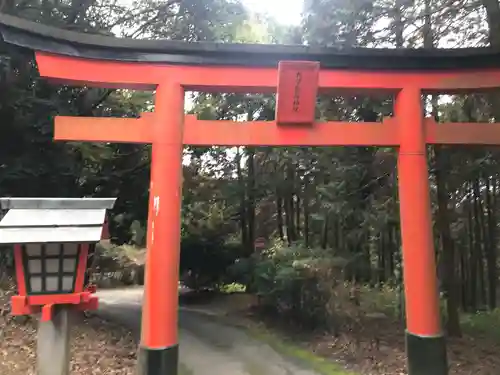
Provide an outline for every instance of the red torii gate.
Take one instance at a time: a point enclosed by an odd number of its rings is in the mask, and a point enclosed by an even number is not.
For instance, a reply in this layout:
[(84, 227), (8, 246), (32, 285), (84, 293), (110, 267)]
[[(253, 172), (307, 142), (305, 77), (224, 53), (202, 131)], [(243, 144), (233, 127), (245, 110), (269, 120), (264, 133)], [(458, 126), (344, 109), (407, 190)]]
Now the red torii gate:
[[(452, 123), (438, 124), (424, 115), (421, 95), (500, 87), (500, 68), (491, 67), (498, 55), (489, 49), (435, 52), (386, 50), (354, 50), (347, 54), (331, 49), (315, 49), (308, 47), (223, 45), (174, 42), (132, 41), (62, 31), (1, 14), (0, 30), (6, 42), (35, 50), (40, 75), (63, 82), (113, 88), (156, 89), (155, 110), (138, 119), (73, 117), (55, 116), (55, 140), (65, 140), (152, 143), (151, 180), (148, 229), (148, 247), (139, 368), (143, 375), (177, 375), (178, 348), (177, 325), (182, 153), (183, 145), (356, 146), (382, 146), (398, 148), (398, 170), (406, 304), (408, 365), (410, 375), (447, 375), (446, 349), (441, 327), (431, 217), (426, 150), (426, 144), (500, 144), (500, 126), (496, 124)], [(278, 92), (277, 122), (202, 121), (193, 116), (184, 116), (184, 90), (223, 92)], [(396, 114), (380, 123), (314, 122), (314, 105), (317, 91), (380, 92), (394, 94)]]

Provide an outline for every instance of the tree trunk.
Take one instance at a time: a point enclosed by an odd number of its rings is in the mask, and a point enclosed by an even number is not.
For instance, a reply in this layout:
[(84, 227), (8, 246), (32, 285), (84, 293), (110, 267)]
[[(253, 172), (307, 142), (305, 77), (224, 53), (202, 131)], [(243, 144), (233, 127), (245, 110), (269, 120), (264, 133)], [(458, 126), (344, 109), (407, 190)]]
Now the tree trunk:
[(397, 246), (393, 238), (394, 229), (392, 223), (388, 223), (384, 236), (385, 240), (384, 251), (384, 272), (386, 281), (391, 280), (394, 276), (394, 255), (396, 246)]
[(295, 196), (296, 200), (295, 208), (295, 212), (296, 216), (295, 219), (296, 239), (300, 238), (301, 226), (301, 199), (299, 194), (298, 192)]
[(495, 47), (500, 45), (500, 5), (498, 0), (482, 0), (482, 4), (486, 10), (486, 12), (489, 28), (489, 39), (490, 45)]
[[(455, 245), (451, 235), (450, 224), (449, 196), (445, 173), (450, 165), (448, 158), (447, 151), (440, 146), (434, 146), (435, 172), (438, 207), (436, 222), (440, 234), (442, 249), (442, 260), (441, 268), (443, 272), (443, 285), (446, 292), (447, 320), (446, 325), (449, 336), (461, 336), (461, 329), (458, 308), (458, 292), (456, 280), (456, 274)], [(430, 0), (425, 0), (424, 5), (424, 18), (423, 33), (424, 47), (431, 49), (435, 48), (434, 41), (434, 34), (432, 28), (432, 4)], [(437, 97), (431, 97), (432, 111), (433, 117), (438, 121), (437, 101)]]
[[(487, 19), (489, 32), (488, 37), (489, 42), (491, 47), (495, 48), (495, 49), (500, 47), (500, 5), (498, 0), (482, 0), (483, 7), (486, 11), (486, 15)], [(500, 118), (500, 99), (497, 92), (494, 92), (488, 96), (492, 105), (492, 114), (498, 122)]]
[(469, 289), (470, 293), (470, 307), (473, 312), (477, 311), (478, 302), (477, 293), (477, 289), (478, 282), (477, 278), (478, 272), (477, 262), (478, 254), (478, 249), (477, 247), (480, 240), (480, 236), (476, 222), (475, 218), (476, 214), (476, 206), (474, 196), (471, 200), (469, 210), (469, 227), (471, 231), (470, 242), (469, 244), (470, 248), (470, 257), (469, 261), (470, 277), (470, 285)]
[(240, 147), (237, 147), (237, 151), (235, 159), (237, 172), (238, 185), (239, 189), (240, 201), (240, 208), (239, 212), (242, 241), (242, 245), (244, 249), (248, 249), (248, 235), (246, 207), (246, 191), (244, 179), (242, 171), (241, 162), (241, 151)]
[(460, 322), (458, 309), (459, 305), (459, 298), (456, 277), (455, 245), (451, 235), (450, 225), (449, 196), (445, 178), (444, 171), (447, 171), (449, 165), (448, 156), (442, 146), (434, 146), (435, 167), (434, 170), (436, 182), (438, 209), (436, 221), (440, 235), (442, 248), (442, 257), (443, 283), (446, 294), (447, 316), (447, 331), (450, 336), (461, 336)]
[[(469, 273), (468, 266), (466, 250), (468, 248), (463, 247), (460, 252), (460, 271), (459, 275), (460, 285), (460, 303), (463, 311), (468, 311), (468, 302), (469, 298), (468, 291), (467, 287), (469, 283), (468, 274)], [(464, 236), (470, 237), (468, 227)]]
[(482, 229), (483, 225), (483, 210), (481, 202), (481, 198), (479, 180), (477, 177), (473, 182), (474, 200), (474, 214), (475, 218), (474, 222), (475, 228), (475, 262), (472, 266), (477, 268), (477, 288), (476, 293), (479, 292), (479, 305), (482, 309), (486, 303), (486, 293), (484, 279), (484, 273), (483, 250), (484, 238), (482, 238), (483, 233)]
[(304, 218), (304, 225), (303, 230), (304, 242), (306, 247), (310, 247), (311, 246), (310, 235), (310, 230), (309, 226), (310, 214), (309, 202), (310, 198), (309, 199), (310, 189), (310, 183), (307, 178), (305, 180), (303, 206), (304, 214), (303, 212)]
[(276, 194), (276, 201), (277, 219), (278, 233), (281, 240), (284, 241), (285, 237), (284, 230), (283, 209), (283, 199), (280, 195), (279, 191), (277, 191)]
[(290, 162), (287, 166), (286, 181), (286, 191), (284, 199), (285, 216), (286, 224), (286, 234), (289, 245), (290, 245), (297, 240), (295, 225), (295, 221), (296, 215), (295, 216), (294, 193), (294, 189), (295, 175), (292, 164)]
[(248, 233), (247, 237), (248, 243), (248, 253), (251, 254), (254, 252), (255, 248), (254, 244), (255, 238), (255, 205), (256, 187), (255, 164), (255, 148), (249, 147), (247, 150), (248, 156), (247, 160), (248, 180), (248, 185), (247, 190), (248, 198), (246, 210), (247, 214), (248, 222)]
[(387, 276), (386, 269), (386, 249), (387, 245), (386, 238), (386, 231), (382, 231), (378, 243), (377, 261), (378, 273), (378, 282), (381, 286), (383, 284), (387, 281), (386, 274)]
[(328, 235), (329, 219), (329, 215), (327, 214), (323, 222), (322, 236), (321, 243), (321, 247), (322, 249), (326, 249), (328, 246)]
[(496, 226), (495, 213), (491, 198), (492, 190), (490, 184), (489, 178), (485, 178), (486, 187), (485, 192), (487, 215), (487, 219), (488, 223), (487, 228), (489, 240), (488, 241), (488, 247), (486, 250), (487, 272), (488, 276), (488, 297), (489, 308), (493, 311), (496, 307), (497, 275), (497, 253), (496, 249), (497, 245), (495, 237), (496, 235)]
[(404, 5), (402, 0), (396, 0), (393, 17), (394, 19), (395, 45), (396, 48), (404, 48), (404, 30), (403, 9)]

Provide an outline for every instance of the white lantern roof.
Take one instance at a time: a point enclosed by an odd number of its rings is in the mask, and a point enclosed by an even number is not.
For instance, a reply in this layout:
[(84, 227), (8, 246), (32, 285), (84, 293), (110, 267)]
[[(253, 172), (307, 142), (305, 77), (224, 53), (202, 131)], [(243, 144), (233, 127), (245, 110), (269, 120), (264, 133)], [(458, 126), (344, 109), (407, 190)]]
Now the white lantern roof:
[(100, 241), (107, 208), (111, 210), (117, 198), (0, 198), (0, 208), (8, 211), (0, 221), (0, 244), (54, 243), (94, 243)]

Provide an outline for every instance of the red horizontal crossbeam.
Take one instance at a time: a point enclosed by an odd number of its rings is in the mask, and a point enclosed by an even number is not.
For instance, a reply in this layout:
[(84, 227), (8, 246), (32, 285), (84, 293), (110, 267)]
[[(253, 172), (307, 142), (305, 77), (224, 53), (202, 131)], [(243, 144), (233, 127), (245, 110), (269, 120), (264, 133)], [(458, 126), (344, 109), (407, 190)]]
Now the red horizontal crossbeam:
[[(277, 126), (275, 122), (267, 121), (244, 122), (199, 120), (194, 116), (187, 115), (184, 122), (184, 145), (213, 145), (228, 146), (243, 145), (296, 146), (351, 145), (366, 146), (370, 145), (393, 146), (398, 145), (397, 129), (394, 119), (389, 119), (382, 123), (366, 123), (332, 122), (315, 123), (312, 127), (292, 126)], [(146, 114), (139, 119), (121, 118), (96, 118), (56, 116), (55, 121), (55, 140), (76, 140), (98, 142), (152, 143), (151, 127), (147, 120), (152, 114)]]
[(500, 145), (500, 123), (438, 123), (431, 119), (426, 119), (426, 141), (430, 144), (456, 144), (465, 145), (469, 144), (490, 145)]
[(151, 143), (150, 127), (147, 122), (147, 116), (139, 118), (103, 118), (60, 116), (56, 116), (55, 121), (54, 140), (75, 141), (77, 140), (95, 142), (112, 142), (135, 143)]
[[(112, 88), (153, 89), (159, 84), (166, 81), (176, 82), (188, 90), (224, 92), (260, 92), (275, 93), (278, 82), (278, 68), (256, 68), (229, 66), (189, 66), (148, 63), (121, 62), (87, 59), (36, 52), (36, 59), (40, 76), (59, 80), (67, 84), (73, 82)], [(320, 91), (332, 89), (354, 89), (358, 92), (364, 90), (383, 90), (398, 91), (404, 86), (417, 87), (425, 91), (440, 92), (451, 92), (465, 90), (500, 88), (500, 68), (469, 71), (440, 71), (426, 72), (410, 71), (405, 72), (383, 71), (320, 70), (318, 87)]]
[[(382, 123), (325, 122), (317, 123), (309, 127), (277, 126), (275, 122), (260, 121), (248, 122), (198, 120), (195, 116), (187, 115), (184, 122), (184, 145), (212, 145), (229, 146), (242, 145), (289, 146), (398, 146), (400, 141), (396, 118), (387, 118)], [(101, 118), (57, 116), (55, 120), (55, 140), (74, 141), (141, 143), (152, 143), (151, 127), (148, 120), (154, 114), (148, 113), (139, 119), (123, 118)], [(500, 123), (437, 123), (430, 119), (426, 119), (426, 143), (431, 144), (474, 144), (491, 145), (500, 144)]]

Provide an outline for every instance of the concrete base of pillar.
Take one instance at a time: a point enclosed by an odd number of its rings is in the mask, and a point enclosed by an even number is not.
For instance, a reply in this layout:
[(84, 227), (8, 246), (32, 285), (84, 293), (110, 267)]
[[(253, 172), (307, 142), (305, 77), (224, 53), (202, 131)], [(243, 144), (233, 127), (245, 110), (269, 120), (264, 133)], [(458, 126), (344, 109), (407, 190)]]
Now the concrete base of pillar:
[(408, 360), (408, 375), (448, 375), (448, 367), (446, 346), (444, 336), (429, 337), (414, 335), (406, 331), (406, 345)]
[(174, 346), (160, 349), (153, 349), (142, 346), (139, 348), (138, 363), (138, 375), (178, 375), (178, 363), (179, 349), (177, 345)]
[(70, 331), (71, 311), (67, 308), (61, 306), (54, 311), (53, 319), (49, 321), (40, 321), (38, 328), (37, 351), (37, 375), (69, 375), (70, 359)]

